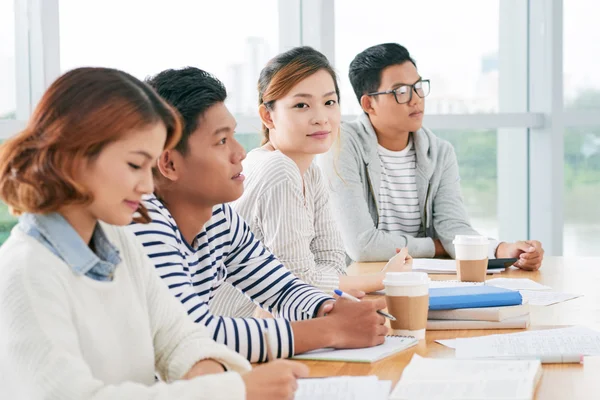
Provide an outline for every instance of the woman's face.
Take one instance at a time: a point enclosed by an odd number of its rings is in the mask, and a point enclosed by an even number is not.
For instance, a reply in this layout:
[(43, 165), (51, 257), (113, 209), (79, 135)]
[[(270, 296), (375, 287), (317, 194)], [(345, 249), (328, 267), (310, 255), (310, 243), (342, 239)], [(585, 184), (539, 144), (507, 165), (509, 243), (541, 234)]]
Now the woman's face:
[(341, 114), (333, 78), (326, 70), (320, 70), (297, 84), (283, 97), (276, 100), (273, 109), (269, 112), (272, 123), (270, 124), (269, 139), (270, 143), (277, 149), (288, 155), (295, 154), (307, 154), (314, 155), (327, 152), (339, 134)]
[(164, 123), (160, 122), (141, 129), (130, 131), (124, 138), (106, 145), (97, 156), (87, 162), (78, 175), (77, 180), (83, 184), (93, 197), (93, 202), (88, 206), (88, 210), (93, 218), (114, 225), (122, 226), (131, 223), (143, 195), (153, 192), (153, 184), (152, 169), (164, 148), (167, 135)]

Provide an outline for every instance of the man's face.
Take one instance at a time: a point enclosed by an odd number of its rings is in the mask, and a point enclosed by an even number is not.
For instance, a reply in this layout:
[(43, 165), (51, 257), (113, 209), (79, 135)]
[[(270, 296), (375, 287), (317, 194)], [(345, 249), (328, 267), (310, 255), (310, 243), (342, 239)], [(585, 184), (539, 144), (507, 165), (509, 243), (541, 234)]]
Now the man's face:
[[(399, 105), (395, 98), (394, 94), (382, 94), (374, 96), (370, 96), (370, 105), (372, 109), (367, 110), (371, 120), (378, 130), (392, 133), (395, 132), (414, 132), (421, 129), (424, 110), (424, 99), (418, 96), (413, 90), (412, 97), (409, 102)], [(400, 87), (413, 85), (421, 79), (415, 66), (410, 62), (405, 62), (402, 64), (398, 64), (387, 67), (381, 71), (381, 81), (377, 92), (389, 91)]]
[(197, 129), (189, 136), (187, 153), (183, 156), (174, 150), (174, 161), (176, 165), (177, 180), (174, 185), (179, 195), (183, 195), (192, 202), (211, 206), (236, 200), (243, 194), (243, 186), (242, 161), (246, 156), (245, 150), (234, 138), (236, 123), (235, 119), (223, 103), (217, 103), (209, 108), (200, 118)]

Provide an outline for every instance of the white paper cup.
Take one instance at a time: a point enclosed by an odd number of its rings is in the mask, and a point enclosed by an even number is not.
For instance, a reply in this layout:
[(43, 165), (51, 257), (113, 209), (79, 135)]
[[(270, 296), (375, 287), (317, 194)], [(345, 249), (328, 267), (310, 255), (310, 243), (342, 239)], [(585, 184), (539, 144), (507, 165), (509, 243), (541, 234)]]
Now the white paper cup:
[(429, 301), (429, 279), (426, 273), (416, 272), (388, 272), (383, 282), (385, 286), (386, 298), (389, 313), (395, 317), (397, 321), (390, 321), (393, 332), (393, 334), (403, 336), (412, 336), (420, 340), (425, 339), (425, 331), (427, 320)]
[(487, 271), (488, 259), (489, 240), (485, 237), (479, 236), (457, 235), (453, 242), (455, 248), (457, 268), (457, 276), (459, 281), (484, 282)]

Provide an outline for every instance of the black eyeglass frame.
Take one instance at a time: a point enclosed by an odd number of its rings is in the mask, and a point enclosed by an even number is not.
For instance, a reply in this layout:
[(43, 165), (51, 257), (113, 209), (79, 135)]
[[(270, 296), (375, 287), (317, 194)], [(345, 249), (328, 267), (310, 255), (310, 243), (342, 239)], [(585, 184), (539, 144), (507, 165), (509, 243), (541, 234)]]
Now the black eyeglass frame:
[[(430, 79), (420, 80), (416, 82), (412, 85), (402, 85), (398, 88), (386, 91), (376, 92), (367, 93), (368, 96), (372, 96), (386, 94), (394, 94), (395, 101), (399, 104), (404, 104), (408, 103), (412, 100), (413, 92), (418, 94), (416, 95), (422, 98), (427, 97), (430, 92)], [(403, 87), (407, 87), (411, 88), (409, 98), (406, 102), (401, 103), (398, 99), (397, 91)], [(416, 90), (415, 86), (420, 83), (423, 83), (426, 82), (429, 88), (428, 92), (422, 96)]]

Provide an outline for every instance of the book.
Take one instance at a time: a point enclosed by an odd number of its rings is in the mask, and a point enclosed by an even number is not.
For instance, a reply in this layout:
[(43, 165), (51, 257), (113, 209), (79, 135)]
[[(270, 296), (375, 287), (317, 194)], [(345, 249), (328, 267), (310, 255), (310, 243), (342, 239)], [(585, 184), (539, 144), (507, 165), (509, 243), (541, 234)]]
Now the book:
[(429, 310), (442, 310), (468, 308), (472, 308), (519, 305), (522, 304), (522, 295), (517, 291), (484, 285), (482, 286), (456, 287), (440, 288), (431, 288), (429, 291)]
[(524, 329), (529, 327), (530, 321), (529, 314), (507, 319), (500, 321), (488, 321), (466, 320), (442, 320), (428, 319), (426, 329), (429, 330), (451, 330), (474, 329)]
[(378, 361), (384, 358), (405, 350), (418, 344), (418, 340), (413, 337), (395, 336), (387, 336), (384, 343), (374, 347), (354, 349), (337, 349), (327, 348), (315, 350), (294, 356), (293, 359), (308, 360), (336, 361), (366, 363), (370, 363)]
[(478, 399), (528, 400), (532, 399), (543, 372), (540, 360), (473, 360), (437, 359), (424, 358), (415, 354), (409, 364), (404, 370), (401, 378), (389, 397), (390, 400), (433, 400), (452, 399), (473, 400)]
[(297, 380), (298, 388), (294, 396), (294, 400), (341, 400), (356, 399), (387, 400), (391, 389), (391, 381), (387, 380), (379, 380), (375, 375), (369, 376), (348, 376), (317, 378), (305, 378)]
[(430, 310), (428, 313), (428, 319), (435, 320), (465, 320), (488, 321), (494, 321), (496, 322), (529, 314), (529, 304), (525, 303), (520, 305), (511, 306), (491, 307), (470, 308), (441, 310)]

